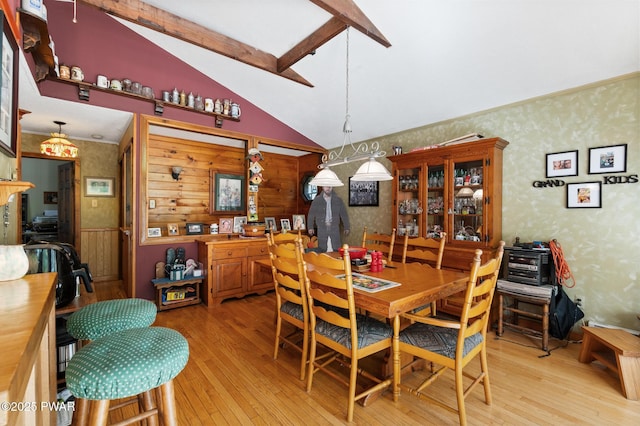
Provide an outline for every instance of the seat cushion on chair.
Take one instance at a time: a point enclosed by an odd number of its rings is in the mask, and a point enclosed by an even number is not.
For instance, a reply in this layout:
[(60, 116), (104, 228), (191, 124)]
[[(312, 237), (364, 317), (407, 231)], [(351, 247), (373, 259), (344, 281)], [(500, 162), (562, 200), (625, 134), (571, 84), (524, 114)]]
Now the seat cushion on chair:
[(75, 397), (92, 400), (110, 400), (132, 396), (157, 387), (171, 380), (180, 373), (187, 363), (189, 356), (189, 347), (186, 339), (177, 331), (161, 327), (146, 327), (134, 329), (124, 330), (93, 341), (81, 349), (71, 358), (65, 372), (67, 387)]
[(67, 323), (67, 331), (73, 337), (80, 340), (94, 340), (112, 333), (128, 329), (146, 327), (150, 326), (156, 319), (157, 307), (153, 302), (143, 299), (118, 299), (94, 303), (86, 306), (69, 316)]
[[(437, 353), (455, 360), (455, 354), (458, 335), (458, 330), (430, 325), (422, 323), (414, 323), (400, 332), (399, 340), (404, 343)], [(463, 353), (464, 356), (475, 347), (482, 342), (482, 333), (476, 333), (465, 339)]]
[[(358, 340), (358, 348), (362, 348), (389, 338), (393, 337), (393, 329), (390, 325), (367, 316), (361, 315), (356, 316)], [(351, 349), (351, 333), (349, 329), (337, 326), (322, 320), (318, 320), (316, 324), (316, 333), (317, 333), (337, 342), (350, 349)]]
[(280, 308), (281, 312), (289, 315), (301, 321), (305, 320), (304, 319), (302, 306), (288, 301), (282, 304)]

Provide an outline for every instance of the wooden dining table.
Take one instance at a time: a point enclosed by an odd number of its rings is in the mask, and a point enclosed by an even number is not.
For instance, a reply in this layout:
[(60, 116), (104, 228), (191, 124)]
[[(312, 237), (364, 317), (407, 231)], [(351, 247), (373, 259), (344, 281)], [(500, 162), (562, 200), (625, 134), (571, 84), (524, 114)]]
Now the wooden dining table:
[(393, 376), (386, 379), (393, 388), (393, 400), (397, 401), (400, 394), (399, 380), (401, 372), (401, 355), (399, 347), (400, 320), (402, 314), (465, 290), (469, 277), (468, 273), (450, 270), (438, 269), (417, 263), (409, 263), (389, 262), (381, 272), (375, 272), (365, 271), (356, 273), (399, 283), (399, 286), (394, 287), (375, 292), (368, 292), (354, 287), (354, 299), (356, 307), (392, 320), (393, 324), (392, 352), (393, 364)]
[[(355, 273), (394, 282), (401, 285), (374, 292), (365, 291), (354, 286), (354, 298), (355, 306), (370, 313), (387, 318), (393, 321), (392, 355), (393, 373), (391, 378), (387, 378), (382, 382), (393, 386), (393, 397), (396, 402), (400, 394), (399, 379), (401, 372), (401, 354), (399, 348), (400, 319), (402, 314), (465, 290), (469, 277), (468, 273), (452, 270), (436, 269), (424, 264), (412, 263), (388, 262), (381, 272), (351, 271)], [(307, 264), (308, 269), (313, 269), (313, 265)]]

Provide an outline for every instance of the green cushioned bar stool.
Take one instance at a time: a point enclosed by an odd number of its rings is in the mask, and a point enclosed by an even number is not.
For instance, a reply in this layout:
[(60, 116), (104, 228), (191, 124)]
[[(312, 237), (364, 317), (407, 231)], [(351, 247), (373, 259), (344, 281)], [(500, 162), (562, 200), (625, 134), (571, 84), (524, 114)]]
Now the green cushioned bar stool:
[(74, 338), (80, 340), (94, 340), (122, 330), (146, 327), (150, 326), (156, 320), (157, 308), (155, 304), (149, 300), (132, 298), (134, 299), (120, 299), (103, 301), (88, 305), (70, 315), (67, 321), (67, 331)]
[(188, 341), (177, 331), (162, 327), (146, 327), (120, 331), (93, 341), (81, 349), (71, 358), (65, 372), (67, 388), (76, 398), (76, 410), (74, 414), (73, 425), (106, 425), (111, 401), (148, 393), (156, 389), (159, 408), (154, 403), (152, 398), (148, 398), (140, 413), (120, 424), (128, 424), (148, 418), (158, 421), (160, 417), (165, 426), (177, 425), (173, 380), (186, 366), (189, 356)]

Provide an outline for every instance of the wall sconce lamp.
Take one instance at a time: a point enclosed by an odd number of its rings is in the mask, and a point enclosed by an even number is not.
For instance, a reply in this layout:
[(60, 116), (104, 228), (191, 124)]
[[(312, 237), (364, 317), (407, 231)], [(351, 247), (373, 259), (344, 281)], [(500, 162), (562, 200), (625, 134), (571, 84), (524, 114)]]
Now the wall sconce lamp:
[(182, 171), (182, 167), (177, 166), (173, 166), (171, 170), (171, 174), (173, 178), (173, 179), (177, 181), (179, 178), (179, 176)]

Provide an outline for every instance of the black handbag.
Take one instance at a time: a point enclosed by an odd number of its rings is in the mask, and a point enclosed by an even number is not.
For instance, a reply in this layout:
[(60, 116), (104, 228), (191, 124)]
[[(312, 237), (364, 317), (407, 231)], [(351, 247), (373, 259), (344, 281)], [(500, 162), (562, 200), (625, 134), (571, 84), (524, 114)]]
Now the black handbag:
[(563, 340), (567, 337), (574, 324), (584, 317), (584, 313), (570, 298), (566, 293), (561, 285), (557, 285), (551, 299), (550, 307), (549, 330), (550, 335), (556, 338)]

